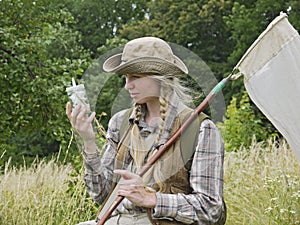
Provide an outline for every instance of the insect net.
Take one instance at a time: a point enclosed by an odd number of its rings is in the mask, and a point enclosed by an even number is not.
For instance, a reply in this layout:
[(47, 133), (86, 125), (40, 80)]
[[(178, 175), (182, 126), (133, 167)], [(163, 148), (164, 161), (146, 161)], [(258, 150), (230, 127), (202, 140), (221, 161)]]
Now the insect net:
[(244, 76), (244, 85), (251, 99), (262, 112), (271, 122), (274, 126), (285, 138), (298, 159), (300, 160), (300, 37), (298, 33), (289, 22), (286, 14), (282, 13), (273, 20), (262, 34), (257, 39), (246, 52), (235, 68), (239, 70), (240, 74)]

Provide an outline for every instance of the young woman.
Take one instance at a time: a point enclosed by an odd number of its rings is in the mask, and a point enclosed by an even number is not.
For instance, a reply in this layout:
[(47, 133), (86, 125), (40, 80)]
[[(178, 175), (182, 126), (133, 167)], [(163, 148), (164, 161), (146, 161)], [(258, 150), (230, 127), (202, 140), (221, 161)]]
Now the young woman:
[[(71, 123), (84, 142), (83, 156), (86, 170), (85, 179), (87, 190), (97, 203), (102, 204), (107, 198), (118, 182), (116, 192), (125, 198), (105, 224), (198, 224), (225, 224), (226, 208), (223, 199), (223, 167), (224, 151), (222, 139), (215, 125), (211, 120), (204, 116), (194, 135), (177, 140), (172, 146), (142, 178), (137, 175), (140, 169), (157, 151), (179, 127), (192, 111), (187, 105), (193, 100), (187, 93), (187, 89), (180, 84), (179, 77), (188, 74), (186, 66), (178, 57), (174, 55), (169, 45), (163, 40), (153, 37), (143, 37), (131, 41), (126, 44), (122, 53), (113, 56), (105, 61), (103, 67), (105, 71), (125, 76), (126, 81), (125, 88), (129, 93), (134, 103), (132, 109), (120, 111), (113, 116), (109, 123), (103, 157), (99, 158), (99, 150), (96, 144), (92, 123), (95, 116), (94, 112), (87, 116), (85, 107), (79, 105), (72, 111), (71, 104), (67, 103), (66, 112)], [(193, 152), (187, 160), (183, 160), (185, 152)], [(129, 125), (122, 131), (124, 121)]]

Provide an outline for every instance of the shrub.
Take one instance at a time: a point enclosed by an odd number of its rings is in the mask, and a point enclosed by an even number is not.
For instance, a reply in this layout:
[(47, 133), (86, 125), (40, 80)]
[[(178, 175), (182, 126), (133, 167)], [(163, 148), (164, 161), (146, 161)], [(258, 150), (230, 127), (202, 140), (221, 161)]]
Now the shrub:
[(225, 142), (225, 147), (227, 151), (233, 151), (239, 149), (241, 145), (247, 148), (251, 145), (253, 138), (259, 142), (267, 139), (276, 135), (271, 132), (270, 125), (268, 122), (264, 122), (262, 114), (258, 113), (255, 113), (254, 108), (251, 104), (247, 92), (244, 93), (238, 105), (237, 98), (233, 97), (228, 107), (226, 112), (226, 116), (223, 121), (223, 123), (217, 123)]

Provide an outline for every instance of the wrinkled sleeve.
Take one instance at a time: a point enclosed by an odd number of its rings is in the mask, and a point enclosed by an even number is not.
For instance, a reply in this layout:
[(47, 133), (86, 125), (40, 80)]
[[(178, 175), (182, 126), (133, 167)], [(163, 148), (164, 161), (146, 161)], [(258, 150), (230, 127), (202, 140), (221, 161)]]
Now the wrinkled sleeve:
[(157, 204), (153, 211), (152, 218), (159, 219), (165, 218), (168, 219), (173, 219), (188, 224), (196, 222), (200, 224), (212, 224), (218, 221), (224, 211), (223, 198), (223, 172), (224, 150), (224, 146), (223, 141), (214, 123), (209, 120), (204, 120), (201, 125), (198, 138), (198, 142), (194, 156), (190, 173), (190, 185), (193, 191), (191, 194), (170, 194), (156, 193), (157, 199)]
[(89, 194), (96, 202), (100, 204), (103, 202), (110, 191), (112, 184), (113, 178), (114, 160), (116, 155), (116, 151), (119, 140), (119, 131), (122, 121), (124, 117), (124, 112), (122, 111), (113, 116), (110, 120), (108, 126), (105, 145), (103, 147), (104, 152), (102, 158), (100, 158), (99, 154), (89, 155), (89, 157), (85, 154), (83, 154), (83, 158), (85, 169), (85, 174), (84, 178), (86, 189)]

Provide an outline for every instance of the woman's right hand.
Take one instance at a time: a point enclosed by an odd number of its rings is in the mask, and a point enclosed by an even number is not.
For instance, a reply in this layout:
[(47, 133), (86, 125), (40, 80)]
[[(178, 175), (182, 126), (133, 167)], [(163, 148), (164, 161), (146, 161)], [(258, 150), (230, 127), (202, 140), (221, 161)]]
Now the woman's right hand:
[(95, 133), (93, 129), (92, 122), (94, 120), (95, 116), (95, 112), (94, 112), (89, 115), (87, 113), (87, 108), (79, 104), (72, 111), (72, 107), (70, 102), (68, 102), (66, 106), (66, 113), (70, 121), (73, 128), (77, 131), (79, 135), (83, 140), (85, 144), (85, 145), (89, 145), (89, 143), (94, 143), (95, 141)]

